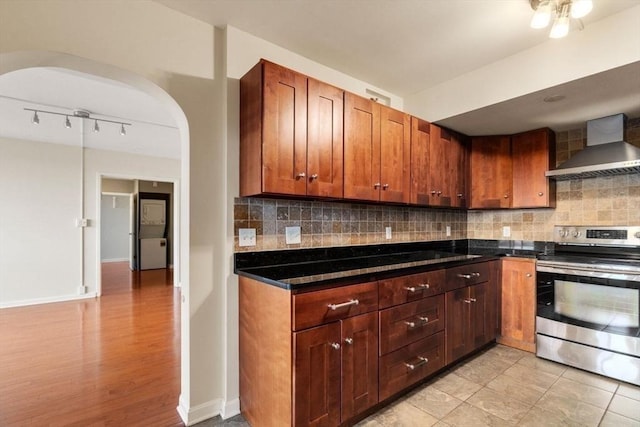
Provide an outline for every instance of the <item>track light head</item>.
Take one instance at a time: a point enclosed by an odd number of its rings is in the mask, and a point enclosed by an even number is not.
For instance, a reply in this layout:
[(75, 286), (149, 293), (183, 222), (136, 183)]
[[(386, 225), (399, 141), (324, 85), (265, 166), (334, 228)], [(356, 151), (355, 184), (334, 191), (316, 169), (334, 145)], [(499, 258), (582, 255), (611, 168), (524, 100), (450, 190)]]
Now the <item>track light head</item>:
[(40, 122), (39, 116), (38, 115), (38, 111), (34, 111), (34, 114), (32, 118), (32, 123), (35, 124), (39, 124)]
[(98, 125), (98, 120), (96, 119), (95, 118), (94, 123), (93, 132), (96, 133), (98, 133), (100, 130), (99, 123)]
[(121, 124), (120, 135), (124, 136), (126, 135), (126, 131), (124, 125), (125, 124)]
[(65, 123), (65, 127), (68, 129), (72, 127), (69, 117), (70, 116), (66, 116)]

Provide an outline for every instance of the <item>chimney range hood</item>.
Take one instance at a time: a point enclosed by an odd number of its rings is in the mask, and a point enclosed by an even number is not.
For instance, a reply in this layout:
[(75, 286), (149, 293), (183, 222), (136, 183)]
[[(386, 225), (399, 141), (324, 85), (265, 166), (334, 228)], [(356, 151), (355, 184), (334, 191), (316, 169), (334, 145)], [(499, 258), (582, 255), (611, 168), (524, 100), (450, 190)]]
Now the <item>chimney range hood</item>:
[(640, 173), (640, 149), (624, 141), (624, 126), (626, 118), (623, 113), (603, 118), (587, 121), (587, 146), (554, 170), (547, 171), (544, 175), (556, 180), (562, 180)]

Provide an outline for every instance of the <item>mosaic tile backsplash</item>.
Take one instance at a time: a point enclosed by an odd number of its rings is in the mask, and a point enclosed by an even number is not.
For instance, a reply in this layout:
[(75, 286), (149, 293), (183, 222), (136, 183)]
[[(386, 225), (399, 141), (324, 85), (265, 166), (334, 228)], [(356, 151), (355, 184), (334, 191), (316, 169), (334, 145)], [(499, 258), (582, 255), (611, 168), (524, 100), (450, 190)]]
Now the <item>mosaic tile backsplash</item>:
[[(611, 177), (590, 178), (581, 180), (561, 181), (557, 182), (557, 208), (543, 209), (463, 211), (339, 202), (328, 202), (257, 198), (235, 198), (234, 218), (235, 251), (252, 251), (390, 243), (457, 239), (503, 239), (503, 227), (510, 227), (511, 236), (506, 239), (534, 241), (552, 241), (554, 225), (640, 225), (640, 176), (636, 174)], [(557, 157), (558, 165), (586, 146), (586, 128), (556, 132)], [(626, 140), (640, 148), (640, 117), (627, 122)], [(256, 228), (256, 246), (240, 247), (238, 241), (238, 228)], [(285, 244), (285, 227), (301, 226), (301, 243), (293, 245)], [(385, 227), (392, 227), (392, 239), (386, 240)], [(446, 236), (446, 226), (451, 226), (451, 236)]]

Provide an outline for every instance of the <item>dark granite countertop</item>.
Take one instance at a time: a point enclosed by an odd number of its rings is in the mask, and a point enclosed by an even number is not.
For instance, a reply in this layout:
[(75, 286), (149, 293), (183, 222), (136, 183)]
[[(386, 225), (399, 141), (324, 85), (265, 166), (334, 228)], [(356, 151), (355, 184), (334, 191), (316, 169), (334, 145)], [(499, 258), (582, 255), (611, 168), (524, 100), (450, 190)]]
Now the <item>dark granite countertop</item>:
[(311, 286), (323, 286), (355, 283), (415, 273), (493, 259), (503, 256), (534, 257), (545, 250), (540, 244), (525, 245), (509, 242), (509, 247), (499, 241), (475, 240), (451, 240), (447, 241), (407, 243), (308, 249), (235, 253), (235, 270), (237, 274), (290, 290), (295, 290)]

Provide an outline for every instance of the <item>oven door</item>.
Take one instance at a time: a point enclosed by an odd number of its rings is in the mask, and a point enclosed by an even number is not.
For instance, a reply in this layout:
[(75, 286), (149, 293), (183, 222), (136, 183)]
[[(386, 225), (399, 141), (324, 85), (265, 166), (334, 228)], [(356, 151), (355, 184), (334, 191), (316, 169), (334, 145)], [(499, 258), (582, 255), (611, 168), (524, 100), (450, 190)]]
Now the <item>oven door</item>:
[(540, 262), (537, 266), (537, 316), (555, 321), (614, 334), (636, 337), (640, 336), (640, 281), (635, 273), (596, 269), (591, 266), (582, 267), (568, 264), (561, 266)]

